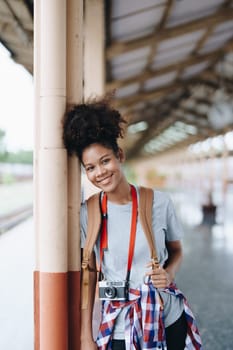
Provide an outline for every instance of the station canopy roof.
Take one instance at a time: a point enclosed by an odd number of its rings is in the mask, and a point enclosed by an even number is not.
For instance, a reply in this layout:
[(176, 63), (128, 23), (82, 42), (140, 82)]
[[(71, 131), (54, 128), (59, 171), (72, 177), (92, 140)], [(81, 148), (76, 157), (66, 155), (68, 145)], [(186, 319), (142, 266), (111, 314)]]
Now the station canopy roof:
[[(126, 139), (124, 146), (129, 159), (154, 155), (181, 148), (216, 135), (221, 135), (233, 129), (233, 27), (233, 0), (105, 0), (105, 48), (106, 92), (115, 91), (115, 103), (129, 122)], [(29, 72), (33, 72), (33, 1), (0, 0), (0, 41), (7, 47), (15, 61), (22, 64)]]

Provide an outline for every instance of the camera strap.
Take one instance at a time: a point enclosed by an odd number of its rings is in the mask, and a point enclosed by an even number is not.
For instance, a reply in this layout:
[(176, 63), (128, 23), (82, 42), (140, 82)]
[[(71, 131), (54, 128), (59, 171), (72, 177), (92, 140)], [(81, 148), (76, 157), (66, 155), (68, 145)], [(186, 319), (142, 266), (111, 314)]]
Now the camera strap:
[[(137, 222), (138, 208), (137, 193), (135, 187), (132, 185), (130, 185), (131, 189), (132, 203), (132, 210), (131, 221), (130, 238), (128, 252), (128, 261), (127, 268), (126, 281), (129, 281), (132, 263), (134, 252), (136, 232)], [(99, 268), (100, 272), (99, 276), (101, 277), (102, 276), (101, 267), (103, 259), (104, 251), (108, 248), (108, 244), (107, 221), (107, 197), (106, 193), (104, 193), (101, 204), (102, 216), (102, 223), (100, 239), (100, 266)]]

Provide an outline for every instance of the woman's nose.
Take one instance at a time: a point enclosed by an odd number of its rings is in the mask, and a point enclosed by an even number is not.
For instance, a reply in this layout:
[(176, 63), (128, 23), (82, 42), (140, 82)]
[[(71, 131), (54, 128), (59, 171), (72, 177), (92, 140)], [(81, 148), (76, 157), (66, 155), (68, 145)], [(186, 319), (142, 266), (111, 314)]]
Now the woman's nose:
[(96, 169), (96, 175), (98, 176), (102, 175), (105, 171), (104, 167), (102, 165), (98, 165)]

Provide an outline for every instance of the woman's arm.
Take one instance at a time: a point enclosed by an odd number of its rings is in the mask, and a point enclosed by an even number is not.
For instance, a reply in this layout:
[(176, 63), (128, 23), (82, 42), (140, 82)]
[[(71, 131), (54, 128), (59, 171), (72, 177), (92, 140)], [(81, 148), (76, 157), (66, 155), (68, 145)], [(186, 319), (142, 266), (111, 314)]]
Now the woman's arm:
[(175, 276), (180, 267), (182, 260), (183, 257), (182, 248), (181, 242), (178, 240), (176, 241), (172, 241), (166, 242), (166, 246), (168, 251), (168, 258), (165, 264), (164, 268), (167, 274), (169, 275), (170, 283), (175, 279)]
[[(177, 241), (170, 241), (166, 242), (166, 244), (168, 252), (168, 258), (166, 262), (164, 267), (155, 268), (148, 272), (147, 273), (146, 275), (150, 276), (151, 280), (153, 284), (156, 288), (166, 288), (174, 279), (176, 274), (179, 269), (182, 259), (182, 246), (180, 240), (175, 240)], [(152, 267), (152, 263), (148, 263), (147, 267)]]
[(90, 259), (90, 267), (95, 271), (89, 271), (89, 285), (88, 304), (86, 309), (82, 309), (81, 314), (81, 350), (97, 350), (97, 346), (95, 342), (94, 343), (92, 328), (93, 308), (95, 299), (96, 283), (97, 279), (96, 266), (95, 254), (93, 252)]

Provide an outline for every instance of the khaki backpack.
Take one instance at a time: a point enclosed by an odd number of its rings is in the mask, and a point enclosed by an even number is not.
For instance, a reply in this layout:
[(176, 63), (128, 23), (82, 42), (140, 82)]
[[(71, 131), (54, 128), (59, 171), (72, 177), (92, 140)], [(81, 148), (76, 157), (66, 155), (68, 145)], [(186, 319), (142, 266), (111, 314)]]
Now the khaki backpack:
[[(93, 271), (89, 266), (90, 258), (95, 244), (101, 229), (101, 217), (100, 196), (100, 192), (90, 197), (87, 201), (88, 218), (87, 235), (85, 245), (83, 249), (82, 268), (82, 309), (87, 308), (89, 288), (89, 271)], [(155, 267), (159, 266), (155, 245), (154, 237), (152, 229), (152, 214), (153, 194), (153, 190), (149, 188), (141, 187), (139, 189), (139, 204), (138, 209), (139, 219), (142, 226), (144, 232), (148, 241), (149, 246), (152, 260)]]

